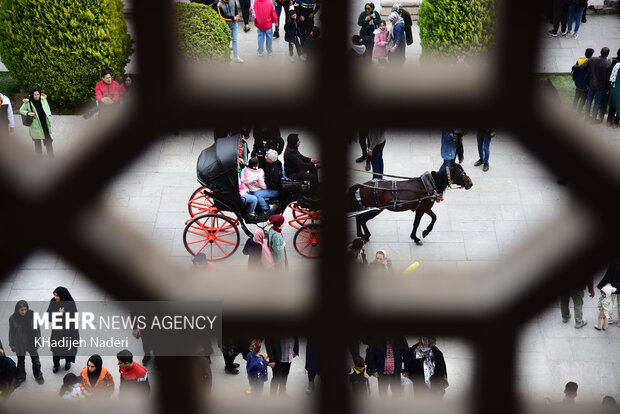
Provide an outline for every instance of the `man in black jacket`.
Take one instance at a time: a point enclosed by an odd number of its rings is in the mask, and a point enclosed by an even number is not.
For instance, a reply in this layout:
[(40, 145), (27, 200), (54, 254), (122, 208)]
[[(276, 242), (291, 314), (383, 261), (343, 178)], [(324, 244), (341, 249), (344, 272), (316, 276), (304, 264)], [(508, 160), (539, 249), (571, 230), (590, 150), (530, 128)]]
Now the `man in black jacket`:
[(408, 372), (410, 368), (409, 348), (405, 337), (389, 337), (385, 338), (379, 338), (372, 343), (367, 351), (367, 368), (368, 372), (378, 379), (379, 396), (386, 396), (389, 386), (393, 396), (400, 396), (402, 391), (401, 384), (401, 373), (404, 377), (408, 377)]
[(300, 142), (299, 138), (297, 134), (290, 134), (287, 138), (287, 147), (284, 153), (284, 163), (285, 173), (288, 178), (295, 180), (306, 181), (310, 181), (310, 190), (312, 194), (316, 194), (318, 191), (318, 177), (317, 168), (320, 167), (319, 161), (302, 155), (298, 149)]
[[(268, 150), (265, 158), (266, 164), (264, 171), (265, 173), (265, 183), (270, 194), (266, 196), (266, 198), (273, 198), (278, 196), (282, 186), (282, 174), (283, 168), (282, 164), (278, 159), (276, 150)], [(265, 195), (260, 195), (264, 198), (265, 198)]]
[(253, 148), (251, 153), (251, 157), (257, 157), (259, 161), (259, 167), (265, 169), (266, 164), (265, 157), (266, 153), (270, 148), (276, 151), (278, 155), (282, 154), (284, 147), (284, 141), (281, 135), (280, 128), (272, 126), (255, 126), (253, 131), (254, 143)]
[[(588, 80), (589, 88), (585, 108), (585, 120), (591, 120), (592, 123), (601, 123), (602, 121), (597, 118), (601, 104), (606, 93), (609, 89), (609, 80), (611, 68), (611, 64), (608, 60), (609, 51), (609, 47), (603, 47), (598, 57), (592, 58), (580, 65), (575, 65), (572, 67), (573, 71), (578, 70), (588, 70)], [(593, 98), (595, 103), (592, 113), (590, 113)]]
[(269, 366), (272, 367), (272, 378), (270, 390), (271, 397), (275, 397), (278, 392), (281, 397), (286, 397), (286, 390), (287, 380), (293, 358), (299, 355), (299, 342), (297, 337), (283, 337), (281, 338), (265, 338), (265, 346), (267, 351)]

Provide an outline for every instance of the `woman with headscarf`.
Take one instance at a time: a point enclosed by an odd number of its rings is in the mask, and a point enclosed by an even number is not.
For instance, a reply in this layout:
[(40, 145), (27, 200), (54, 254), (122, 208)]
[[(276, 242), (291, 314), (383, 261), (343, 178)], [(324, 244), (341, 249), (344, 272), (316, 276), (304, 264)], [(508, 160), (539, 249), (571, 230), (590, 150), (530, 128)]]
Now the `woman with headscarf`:
[(446, 364), (442, 353), (436, 346), (436, 338), (431, 336), (424, 336), (419, 338), (419, 342), (410, 348), (410, 365), (409, 378), (413, 383), (414, 392), (417, 396), (427, 391), (431, 391), (439, 397), (443, 396), (448, 386)]
[(9, 345), (12, 351), (16, 353), (18, 359), (17, 370), (17, 386), (26, 380), (25, 361), (26, 352), (30, 354), (32, 363), (33, 375), (39, 384), (44, 384), (44, 379), (41, 372), (41, 365), (35, 340), (41, 336), (40, 328), (34, 328), (33, 317), (33, 311), (29, 309), (28, 303), (24, 300), (21, 300), (16, 303), (14, 312), (9, 318)]
[(83, 393), (88, 397), (96, 396), (109, 397), (114, 393), (114, 381), (112, 376), (108, 370), (103, 365), (101, 356), (94, 354), (88, 359), (87, 366), (81, 370), (81, 378), (83, 389)]
[(392, 25), (390, 33), (390, 38), (394, 44), (389, 49), (388, 59), (390, 63), (401, 65), (405, 62), (406, 41), (404, 25), (404, 19), (395, 11), (390, 13), (388, 18)]
[(378, 29), (381, 18), (380, 14), (375, 9), (375, 5), (371, 2), (367, 2), (364, 7), (364, 11), (361, 12), (358, 18), (358, 26), (360, 26), (359, 35), (363, 41), (364, 45), (368, 48), (370, 57), (372, 56), (374, 41), (374, 31)]
[(249, 256), (248, 261), (248, 268), (251, 269), (257, 266), (261, 266), (265, 269), (272, 270), (274, 267), (273, 259), (267, 241), (264, 236), (264, 230), (261, 228), (257, 228), (252, 238), (248, 238), (243, 250), (243, 254)]
[(378, 250), (375, 255), (375, 259), (370, 265), (373, 269), (386, 272), (392, 272), (393, 269), (391, 260), (387, 257), (387, 253), (383, 250)]
[(35, 87), (30, 90), (29, 98), (23, 99), (23, 103), (20, 109), (20, 114), (29, 116), (33, 118), (33, 122), (29, 127), (29, 133), (35, 145), (35, 153), (40, 156), (42, 153), (42, 146), (41, 141), (45, 145), (47, 153), (50, 159), (54, 158), (52, 143), (53, 142), (52, 135), (51, 112), (46, 95), (42, 94), (38, 87)]
[[(77, 347), (73, 345), (79, 342), (79, 331), (77, 325), (73, 325), (65, 329), (52, 329), (51, 338), (52, 344), (56, 344), (65, 337), (65, 346), (52, 346), (51, 349), (53, 357), (53, 372), (56, 373), (59, 369), (60, 359), (65, 358), (65, 372), (71, 368), (71, 363), (75, 361), (75, 357), (77, 353)], [(77, 307), (69, 291), (64, 287), (57, 287), (53, 292), (53, 297), (50, 301), (47, 311), (50, 322), (52, 319), (52, 313), (62, 313), (60, 325), (66, 328), (65, 323), (66, 314), (72, 316), (77, 312)]]
[(272, 226), (268, 234), (268, 245), (273, 261), (274, 269), (280, 271), (288, 269), (288, 264), (285, 247), (285, 243), (282, 234), (282, 230), (281, 228), (285, 220), (283, 216), (278, 214), (270, 216), (269, 222)]

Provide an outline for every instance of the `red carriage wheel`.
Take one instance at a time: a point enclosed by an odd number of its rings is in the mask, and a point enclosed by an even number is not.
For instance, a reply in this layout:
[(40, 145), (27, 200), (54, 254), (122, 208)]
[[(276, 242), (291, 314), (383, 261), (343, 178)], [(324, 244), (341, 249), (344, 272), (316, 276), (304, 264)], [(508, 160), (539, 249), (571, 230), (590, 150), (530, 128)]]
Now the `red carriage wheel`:
[(314, 224), (318, 219), (319, 212), (311, 210), (300, 207), (297, 201), (288, 204), (292, 211), (293, 219), (289, 221), (289, 225), (296, 229), (298, 229), (303, 226), (307, 224)]
[(204, 193), (207, 187), (202, 186), (195, 190), (191, 196), (188, 202), (188, 210), (191, 218), (201, 214), (206, 213), (211, 213), (213, 214), (218, 213), (218, 209), (214, 206), (214, 202), (209, 196)]
[(183, 236), (186, 249), (193, 255), (203, 252), (206, 256), (207, 260), (221, 260), (233, 254), (239, 246), (240, 238), (239, 231), (234, 221), (229, 218), (219, 214), (204, 214), (195, 217), (189, 221), (185, 228)]
[(319, 224), (309, 224), (301, 227), (297, 230), (294, 236), (294, 245), (297, 252), (302, 255), (309, 258), (316, 258), (320, 256), (321, 248), (321, 232)]

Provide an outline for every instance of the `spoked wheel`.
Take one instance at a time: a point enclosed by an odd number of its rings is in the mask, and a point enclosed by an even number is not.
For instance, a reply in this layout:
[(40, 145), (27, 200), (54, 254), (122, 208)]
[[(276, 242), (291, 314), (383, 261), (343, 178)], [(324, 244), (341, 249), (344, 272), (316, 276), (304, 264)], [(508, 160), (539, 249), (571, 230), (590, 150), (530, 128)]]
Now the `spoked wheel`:
[(239, 246), (240, 241), (240, 237), (238, 229), (234, 222), (229, 218), (219, 214), (204, 214), (195, 217), (189, 221), (185, 228), (183, 236), (186, 249), (193, 255), (200, 253), (205, 253), (207, 260), (221, 260), (233, 254)]
[(321, 250), (321, 232), (319, 224), (309, 224), (301, 227), (297, 230), (294, 236), (294, 246), (298, 253), (309, 258), (316, 258), (320, 256)]
[(219, 211), (215, 208), (213, 200), (204, 193), (207, 187), (202, 186), (195, 190), (191, 196), (188, 202), (188, 210), (191, 218), (201, 214), (206, 213), (216, 213)]
[(291, 209), (293, 217), (293, 220), (289, 221), (289, 225), (297, 229), (307, 224), (313, 224), (318, 220), (316, 217), (318, 213), (315, 211), (310, 210), (300, 207), (297, 202), (294, 202), (289, 205)]
[(231, 217), (228, 212), (222, 212), (215, 206), (214, 201), (205, 191), (209, 191), (203, 186), (194, 191), (188, 202), (188, 209), (189, 213), (192, 218), (201, 214), (219, 214), (232, 220), (237, 225), (240, 223), (236, 217)]

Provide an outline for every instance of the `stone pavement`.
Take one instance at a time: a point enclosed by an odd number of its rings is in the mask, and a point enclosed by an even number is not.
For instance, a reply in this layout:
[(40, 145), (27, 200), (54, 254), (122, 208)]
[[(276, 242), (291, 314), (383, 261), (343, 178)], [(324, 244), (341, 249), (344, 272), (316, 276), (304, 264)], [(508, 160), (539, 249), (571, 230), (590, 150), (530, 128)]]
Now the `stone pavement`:
[[(485, 173), (471, 164), (477, 159), (474, 135), (466, 136), (464, 141), (465, 155), (464, 167), (474, 183), (472, 190), (447, 190), (444, 201), (433, 208), (439, 217), (434, 230), (419, 247), (409, 241), (413, 212), (384, 212), (368, 224), (373, 235), (366, 249), (371, 257), (377, 249), (385, 249), (398, 272), (414, 261), (422, 263), (417, 272), (436, 270), (469, 270), (492, 265), (517, 244), (525, 241), (549, 218), (562, 211), (570, 201), (568, 194), (544, 168), (520, 146), (516, 138), (499, 131), (491, 146), (490, 172)], [(188, 197), (196, 187), (195, 174), (196, 157), (202, 149), (212, 143), (212, 131), (182, 132), (179, 136), (168, 136), (156, 141), (134, 164), (129, 166), (105, 192), (104, 201), (166, 256), (183, 267), (188, 266), (190, 258), (182, 244), (182, 232), (188, 216), (186, 205)], [(620, 379), (620, 364), (613, 351), (620, 341), (620, 329), (612, 325), (607, 333), (594, 330), (596, 299), (586, 298), (584, 313), (591, 323), (580, 331), (561, 323), (558, 306), (554, 304), (525, 326), (518, 349), (518, 380), (522, 394), (538, 402), (548, 395), (559, 399), (564, 382), (575, 380), (580, 383), (580, 398), (598, 401), (605, 394), (617, 396)], [(0, 300), (47, 300), (56, 286), (67, 286), (77, 300), (105, 300), (110, 298), (52, 252), (37, 252), (0, 284)], [(384, 156), (386, 173), (398, 175), (418, 175), (427, 170), (435, 170), (440, 164), (440, 131), (388, 131)], [(457, 400), (467, 394), (473, 373), (473, 353), (465, 342), (440, 339), (439, 345), (446, 355), (450, 382), (447, 399)], [(58, 163), (83, 139), (79, 132), (93, 125), (94, 120), (85, 121), (77, 116), (54, 116), (53, 124)], [(214, 389), (241, 395), (246, 386), (245, 375), (233, 376), (223, 374), (222, 359), (216, 355), (213, 363), (215, 378)], [(51, 360), (43, 358), (44, 373), (48, 383), (43, 387), (29, 380), (15, 394), (29, 399), (33, 390), (45, 390), (36, 395), (51, 395), (60, 387), (61, 376), (51, 374)], [(292, 367), (290, 393), (301, 398), (305, 386), (304, 351)], [(320, 149), (308, 134), (300, 131), (303, 153), (320, 158)], [(315, 263), (288, 249), (292, 270), (311, 269)], [(216, 265), (246, 271), (246, 258), (238, 251), (229, 259)], [(599, 125), (594, 127), (606, 137), (610, 150), (620, 150), (617, 132)], [(13, 137), (28, 147), (32, 145), (22, 126)], [(350, 144), (349, 166), (360, 167), (352, 160), (360, 154), (358, 144)], [(352, 173), (351, 182), (368, 180), (366, 173)], [(287, 226), (285, 236), (288, 246), (292, 245), (292, 230)], [(354, 220), (350, 219), (349, 240), (354, 237)], [(85, 364), (85, 358), (79, 358), (74, 371)], [(114, 358), (104, 358), (105, 365), (114, 366)], [(135, 340), (131, 347), (139, 355), (139, 343)], [(419, 231), (429, 222), (425, 217)], [(370, 380), (374, 390), (377, 382)], [(292, 131), (282, 130), (284, 136)]]
[[(445, 201), (435, 206), (438, 219), (434, 230), (424, 241), (424, 246), (416, 246), (409, 239), (413, 217), (411, 212), (396, 213), (384, 212), (368, 224), (373, 235), (366, 249), (370, 257), (378, 249), (386, 249), (396, 270), (400, 271), (414, 261), (422, 263), (417, 273), (432, 270), (467, 270), (492, 265), (518, 243), (527, 241), (546, 220), (565, 209), (570, 199), (565, 189), (557, 186), (556, 179), (519, 145), (518, 139), (499, 131), (491, 146), (490, 172), (485, 173), (471, 165), (477, 159), (474, 135), (466, 136), (464, 168), (475, 184), (471, 190), (449, 190), (445, 195)], [(559, 401), (565, 383), (572, 379), (580, 384), (580, 400), (598, 402), (604, 394), (620, 398), (620, 363), (615, 352), (620, 342), (620, 329), (613, 324), (606, 333), (592, 329), (596, 316), (596, 297), (585, 299), (584, 314), (591, 323), (579, 330), (561, 322), (557, 304), (550, 306), (525, 326), (518, 347), (518, 381), (520, 393), (531, 400), (540, 401), (547, 396)], [(180, 136), (167, 136), (157, 141), (106, 190), (104, 200), (115, 212), (123, 217), (165, 256), (182, 266), (189, 266), (189, 257), (182, 244), (182, 232), (188, 216), (186, 208), (187, 199), (198, 185), (195, 178), (195, 161), (201, 150), (212, 143), (212, 131), (182, 132)], [(47, 300), (56, 286), (67, 286), (77, 300), (105, 300), (111, 298), (52, 252), (36, 252), (0, 284), (0, 300)], [(441, 162), (439, 155), (439, 131), (388, 131), (384, 156), (386, 173), (410, 176), (437, 169)], [(616, 16), (588, 16), (588, 23), (582, 27), (580, 40), (545, 38), (547, 70), (555, 73), (570, 64), (588, 47), (600, 48), (606, 39), (620, 41)], [(473, 368), (473, 351), (462, 341), (440, 339), (438, 344), (446, 356), (450, 386), (446, 398), (456, 400), (468, 394)], [(54, 116), (53, 125), (58, 163), (85, 137), (79, 133), (93, 125), (94, 120), (87, 121), (75, 116)], [(51, 374), (51, 358), (42, 358), (46, 385), (40, 386), (30, 379), (15, 393), (15, 398), (54, 397), (61, 383), (62, 374)], [(245, 375), (231, 376), (223, 373), (223, 360), (217, 353), (213, 360), (214, 391), (242, 396), (248, 382)], [(304, 359), (305, 350), (302, 345), (300, 357), (293, 362), (289, 390), (291, 396), (303, 398), (305, 383)], [(249, 62), (259, 60), (255, 53), (256, 34), (254, 29), (247, 34), (240, 30), (242, 56)], [(303, 153), (320, 159), (320, 148), (307, 133), (300, 131)], [(291, 269), (312, 269), (314, 262), (299, 256), (288, 247)], [(620, 151), (618, 133), (600, 126), (592, 126), (604, 135), (611, 150)], [(246, 258), (238, 250), (232, 258), (219, 265), (241, 270), (246, 270)], [(274, 42), (276, 58), (287, 64), (287, 46), (281, 38)], [(13, 138), (28, 147), (33, 146), (23, 127), (19, 125)], [(360, 167), (352, 161), (360, 154), (358, 144), (351, 144), (349, 166)], [(362, 173), (351, 173), (351, 182), (366, 181), (368, 176)], [(287, 245), (292, 246), (293, 231), (288, 226), (284, 229)], [(80, 357), (71, 372), (77, 373), (85, 364), (86, 357)], [(104, 365), (115, 368), (115, 358), (105, 357)], [(135, 340), (131, 347), (139, 355), (139, 344)], [(420, 233), (430, 219), (425, 216), (420, 227)], [(355, 237), (352, 218), (349, 239)], [(415, 59), (415, 48), (409, 48), (410, 58)], [(376, 380), (370, 382), (376, 396)], [(293, 130), (282, 130), (284, 137)], [(352, 20), (353, 33), (358, 32)], [(152, 377), (157, 382), (156, 369)]]

